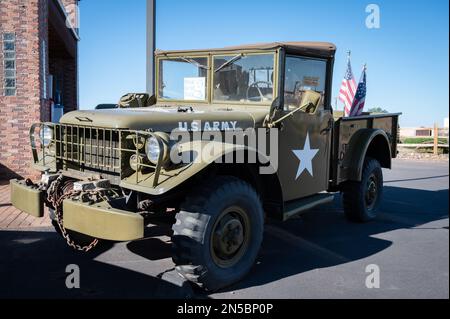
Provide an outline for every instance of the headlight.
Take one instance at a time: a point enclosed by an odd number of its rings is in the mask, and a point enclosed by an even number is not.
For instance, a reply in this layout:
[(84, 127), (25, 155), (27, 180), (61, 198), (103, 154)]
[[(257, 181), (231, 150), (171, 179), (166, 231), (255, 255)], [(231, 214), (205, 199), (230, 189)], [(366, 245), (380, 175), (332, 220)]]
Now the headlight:
[(150, 162), (155, 165), (158, 164), (159, 159), (161, 158), (161, 163), (162, 165), (166, 164), (169, 159), (169, 137), (164, 133), (157, 133), (147, 139), (145, 145), (145, 149), (146, 155)]
[(140, 154), (138, 155), (134, 154), (130, 157), (129, 164), (130, 166), (133, 171), (140, 171), (144, 168), (140, 165), (143, 163), (147, 162), (147, 160), (144, 155)]
[(146, 154), (151, 163), (156, 164), (158, 163), (159, 158), (162, 151), (159, 141), (156, 136), (151, 136), (153, 137), (148, 138), (146, 144)]
[(53, 139), (53, 130), (49, 126), (43, 125), (41, 128), (39, 135), (40, 140), (42, 144), (44, 147), (48, 147), (51, 142)]

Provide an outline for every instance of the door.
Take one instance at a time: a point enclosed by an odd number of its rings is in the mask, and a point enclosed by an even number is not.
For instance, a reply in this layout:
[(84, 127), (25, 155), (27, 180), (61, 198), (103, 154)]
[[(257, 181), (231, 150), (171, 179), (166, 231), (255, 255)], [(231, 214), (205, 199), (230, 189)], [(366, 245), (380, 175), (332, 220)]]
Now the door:
[(291, 56), (287, 56), (285, 66), (284, 115), (298, 109), (298, 110), (282, 122), (279, 134), (279, 163), (278, 174), (282, 185), (284, 201), (288, 201), (308, 196), (324, 191), (328, 188), (329, 172), (329, 162), (331, 142), (332, 112), (324, 107), (324, 101), (326, 81), (327, 60)]

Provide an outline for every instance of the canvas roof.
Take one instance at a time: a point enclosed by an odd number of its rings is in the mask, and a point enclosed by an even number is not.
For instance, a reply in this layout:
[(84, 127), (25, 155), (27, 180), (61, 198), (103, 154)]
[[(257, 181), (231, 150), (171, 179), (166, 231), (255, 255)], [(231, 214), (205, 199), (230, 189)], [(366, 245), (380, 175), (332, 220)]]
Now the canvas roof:
[(233, 46), (221, 48), (200, 49), (186, 50), (156, 50), (156, 55), (161, 55), (183, 53), (219, 52), (230, 51), (241, 51), (264, 50), (271, 50), (279, 48), (284, 48), (287, 53), (293, 53), (325, 57), (333, 57), (337, 48), (334, 44), (326, 42), (273, 42), (271, 43), (262, 43)]

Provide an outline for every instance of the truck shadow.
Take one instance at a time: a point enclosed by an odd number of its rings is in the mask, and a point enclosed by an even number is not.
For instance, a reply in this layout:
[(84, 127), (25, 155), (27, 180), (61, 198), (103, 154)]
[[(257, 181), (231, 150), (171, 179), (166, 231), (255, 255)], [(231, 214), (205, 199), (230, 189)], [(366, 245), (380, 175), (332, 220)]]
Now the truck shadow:
[[(155, 222), (151, 227), (147, 226), (144, 233), (145, 238), (138, 240), (129, 242), (126, 246), (128, 250), (151, 261), (159, 260), (167, 258), (171, 258), (171, 248), (170, 237), (172, 233), (170, 226), (171, 225), (167, 223)], [(166, 238), (165, 240), (160, 237)]]
[[(91, 252), (87, 253), (76, 252), (68, 248), (63, 240), (52, 229), (48, 228), (35, 231), (0, 231), (0, 299), (28, 298), (95, 299), (111, 298), (116, 299), (140, 298), (151, 299), (185, 299), (194, 297), (190, 285), (177, 284), (137, 271), (110, 264), (110, 258), (116, 259), (125, 263), (129, 262), (129, 256), (125, 247), (115, 248), (120, 257), (111, 256), (104, 261), (96, 260), (101, 255), (110, 251), (118, 243), (104, 242)], [(69, 274), (66, 270), (67, 265), (78, 265), (80, 272), (80, 289), (67, 289), (66, 282)], [(145, 260), (143, 269), (151, 266), (151, 262)], [(155, 251), (156, 255), (161, 252)]]
[[(194, 293), (183, 284), (174, 283), (161, 279), (159, 275), (174, 268), (170, 258), (170, 224), (163, 222), (147, 229), (145, 239), (124, 244), (107, 242), (91, 253), (83, 254), (70, 250), (57, 234), (50, 229), (46, 231), (0, 231), (0, 298), (208, 298), (207, 294), (198, 291)], [(396, 243), (373, 236), (395, 230), (416, 227), (448, 217), (448, 190), (432, 191), (385, 186), (384, 199), (379, 217), (373, 222), (365, 224), (356, 224), (346, 221), (338, 195), (335, 202), (315, 209), (297, 218), (284, 223), (272, 221), (267, 224), (263, 245), (255, 266), (244, 280), (222, 291), (223, 292), (258, 286), (312, 270), (347, 263), (377, 254)], [(65, 283), (67, 275), (65, 270), (68, 263), (80, 266), (81, 282), (81, 289), (67, 289)], [(126, 265), (129, 269), (119, 266)]]
[(449, 190), (432, 191), (385, 186), (384, 198), (379, 215), (375, 221), (364, 224), (351, 223), (346, 220), (342, 210), (341, 199), (338, 194), (334, 202), (310, 211), (298, 218), (283, 223), (273, 222), (266, 227), (264, 242), (259, 258), (250, 275), (239, 283), (222, 291), (234, 290), (261, 285), (294, 275), (315, 269), (329, 267), (369, 257), (389, 247), (396, 243), (373, 236), (395, 230), (416, 227), (438, 220), (448, 218), (448, 210)]

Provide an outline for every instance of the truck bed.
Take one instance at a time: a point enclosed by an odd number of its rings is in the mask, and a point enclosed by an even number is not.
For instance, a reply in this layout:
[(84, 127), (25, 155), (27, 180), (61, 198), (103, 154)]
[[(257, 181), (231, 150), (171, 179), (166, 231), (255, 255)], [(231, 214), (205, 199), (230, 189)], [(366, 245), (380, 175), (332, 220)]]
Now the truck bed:
[(380, 114), (364, 115), (356, 117), (341, 117), (335, 118), (333, 133), (332, 164), (330, 170), (332, 175), (331, 178), (338, 183), (344, 181), (339, 171), (342, 167), (342, 163), (350, 141), (353, 135), (358, 131), (362, 129), (382, 129), (386, 134), (390, 143), (391, 157), (394, 158), (397, 156), (397, 145), (399, 137), (399, 127), (398, 120), (401, 113), (388, 113), (386, 114)]

